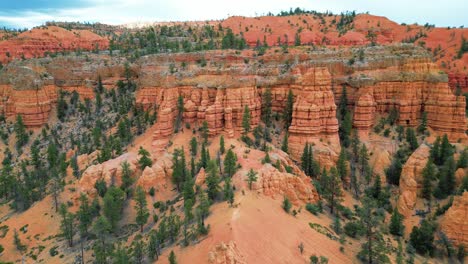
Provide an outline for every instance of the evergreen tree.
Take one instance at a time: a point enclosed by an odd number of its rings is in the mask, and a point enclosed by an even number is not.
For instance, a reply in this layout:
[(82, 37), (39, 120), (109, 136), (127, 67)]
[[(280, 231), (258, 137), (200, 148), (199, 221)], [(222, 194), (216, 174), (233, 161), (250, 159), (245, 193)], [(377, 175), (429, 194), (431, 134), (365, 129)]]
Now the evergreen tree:
[(343, 120), (339, 128), (339, 135), (342, 143), (344, 147), (349, 147), (350, 143), (350, 137), (352, 129), (352, 117), (350, 112), (347, 112), (345, 115)]
[(211, 201), (215, 200), (219, 192), (220, 187), (219, 186), (219, 180), (220, 182), (219, 175), (219, 170), (217, 165), (215, 161), (211, 159), (208, 163), (207, 172), (206, 182), (208, 189), (207, 188), (208, 197)]
[(77, 159), (77, 155), (76, 154), (72, 156), (70, 161), (70, 165), (73, 171), (73, 176), (77, 178), (79, 178), (81, 173), (78, 165)]
[(159, 249), (160, 245), (156, 230), (155, 232), (153, 229), (150, 234), (148, 245), (148, 257), (152, 260), (158, 260), (159, 256)]
[(104, 215), (110, 223), (112, 230), (116, 229), (118, 221), (122, 218), (122, 214), (123, 206), (125, 199), (125, 193), (119, 188), (111, 186), (104, 196), (103, 201), (103, 211)]
[[(33, 165), (36, 170), (40, 169), (42, 165), (42, 161), (41, 159), (39, 146), (40, 144), (40, 142), (37, 138), (33, 143), (31, 147), (31, 161)], [(74, 157), (76, 157), (75, 154)], [(73, 163), (72, 164), (73, 166)]]
[(173, 251), (171, 249), (171, 251), (168, 258), (169, 264), (177, 264), (176, 256), (175, 255)]
[(468, 148), (465, 148), (461, 154), (457, 163), (457, 168), (462, 168), (464, 169), (468, 167)]
[(234, 200), (234, 193), (233, 188), (231, 183), (231, 179), (229, 177), (225, 179), (224, 192), (224, 200), (228, 202), (231, 207), (233, 206)]
[(434, 232), (435, 230), (434, 225), (427, 220), (423, 220), (420, 227), (415, 226), (412, 230), (410, 237), (410, 242), (414, 249), (419, 253), (423, 255), (427, 254), (432, 255), (434, 248)]
[(432, 187), (432, 182), (435, 178), (435, 167), (430, 158), (428, 160), (425, 167), (424, 168), (422, 173), (423, 177), (422, 189), (421, 193), (423, 198), (430, 200), (432, 195), (433, 190)]
[(294, 96), (292, 91), (291, 88), (288, 92), (287, 100), (286, 105), (284, 112), (285, 128), (288, 129), (292, 122), (292, 118), (294, 101)]
[(80, 196), (79, 201), (80, 199), (80, 205), (78, 210), (76, 214), (78, 221), (79, 221), (78, 228), (82, 237), (86, 237), (88, 234), (88, 230), (92, 222), (92, 213), (88, 198), (86, 197), (88, 196), (81, 192)]
[(14, 130), (16, 134), (16, 146), (17, 150), (19, 150), (27, 143), (29, 139), (29, 135), (26, 130), (25, 124), (24, 124), (22, 116), (18, 114), (16, 117), (16, 121), (14, 126)]
[(376, 208), (377, 206), (374, 200), (368, 197), (364, 197), (362, 201), (362, 207), (358, 212), (360, 219), (361, 225), (363, 226), (365, 235), (366, 241), (362, 246), (362, 250), (358, 253), (358, 257), (364, 262), (371, 264), (372, 263), (389, 263), (390, 261), (386, 255), (387, 251), (382, 236), (378, 231), (378, 227), (381, 221), (382, 221), (382, 217), (376, 213)]
[(129, 254), (127, 249), (126, 246), (121, 243), (118, 243), (112, 255), (112, 263), (115, 264), (124, 264), (129, 263), (131, 262)]
[(63, 122), (65, 120), (67, 107), (68, 107), (66, 102), (64, 98), (64, 93), (61, 89), (59, 92), (59, 95), (57, 101), (57, 118), (61, 121)]
[[(146, 246), (144, 241), (141, 236), (142, 235), (137, 235), (132, 243), (132, 255), (133, 263), (138, 264), (142, 264), (145, 257), (145, 250)], [(122, 262), (122, 264), (125, 264), (130, 262)]]
[(184, 149), (182, 148), (180, 149), (175, 149), (173, 155), (173, 161), (172, 170), (173, 168), (172, 177), (172, 181), (176, 186), (178, 191), (180, 191), (182, 185), (185, 178), (188, 173), (186, 166), (185, 155)]
[(209, 130), (207, 121), (206, 120), (202, 123), (201, 134), (203, 141), (203, 145), (207, 144), (208, 142)]
[(453, 156), (450, 156), (445, 162), (440, 172), (439, 176), (438, 189), (436, 193), (437, 198), (444, 198), (454, 193), (455, 189), (455, 183), (456, 185), (455, 177), (456, 165)]
[(398, 110), (395, 106), (393, 106), (389, 113), (387, 120), (387, 123), (392, 126), (395, 125), (399, 117), (399, 113)]
[(248, 134), (251, 130), (251, 116), (249, 107), (246, 105), (245, 104), (243, 115), (242, 121), (243, 133), (244, 135)]
[(361, 177), (365, 178), (368, 185), (370, 182), (372, 171), (369, 164), (369, 156), (367, 148), (365, 144), (362, 144), (362, 145), (359, 151), (358, 159), (358, 163)]
[(406, 139), (409, 144), (411, 151), (415, 151), (419, 146), (419, 144), (416, 137), (414, 130), (411, 128), (407, 128), (406, 131)]
[(386, 177), (389, 184), (397, 185), (398, 187), (399, 183), (401, 174), (403, 165), (402, 166), (401, 160), (399, 157), (395, 157), (390, 165), (385, 171)]
[(338, 106), (338, 113), (337, 111), (338, 116), (338, 120), (343, 121), (345, 117), (346, 113), (348, 113), (348, 107), (347, 90), (345, 85), (343, 85), (342, 88), (342, 92)]
[(209, 161), (210, 159), (208, 151), (204, 143), (202, 146), (201, 152), (201, 156), (199, 164), (199, 168), (205, 168), (206, 170)]
[(431, 159), (434, 163), (435, 164), (439, 166), (443, 164), (440, 161), (440, 137), (438, 136), (434, 142), (434, 143), (430, 151), (430, 157)]
[(230, 149), (229, 149), (226, 154), (224, 161), (224, 172), (227, 177), (231, 178), (235, 173), (237, 169), (237, 158), (233, 151)]
[(225, 142), (224, 137), (225, 136), (221, 135), (220, 140), (220, 153), (223, 154), (225, 153)]
[(208, 199), (205, 193), (206, 192), (200, 192), (198, 197), (199, 205), (196, 210), (197, 211), (198, 229), (199, 233), (204, 234), (208, 232), (205, 226), (205, 222), (204, 222), (206, 218), (209, 214), (210, 201)]
[(72, 213), (68, 212), (67, 208), (65, 204), (61, 204), (59, 212), (62, 218), (61, 223), (61, 230), (65, 238), (67, 239), (69, 247), (73, 247), (73, 237), (76, 232), (76, 230), (74, 227), (74, 221), (75, 217)]
[(106, 263), (106, 259), (109, 251), (108, 247), (106, 244), (106, 237), (112, 228), (111, 224), (109, 222), (106, 218), (105, 216), (100, 216), (93, 225), (92, 227), (92, 231), (96, 236), (98, 240), (94, 245), (94, 250), (95, 258), (97, 263)]
[(251, 168), (247, 174), (247, 180), (249, 187), (250, 191), (252, 188), (252, 183), (257, 181), (257, 172), (256, 172), (252, 169)]
[(186, 201), (190, 200), (195, 203), (194, 181), (190, 175), (186, 173), (186, 177), (184, 182), (183, 191), (184, 205)]
[(134, 183), (134, 179), (131, 177), (132, 173), (132, 171), (130, 167), (130, 164), (126, 161), (125, 161), (121, 163), (122, 175), (121, 180), (122, 178), (121, 189), (124, 190), (127, 194), (127, 195), (131, 193), (131, 189), (130, 188), (133, 184)]
[(262, 104), (263, 108), (262, 115), (262, 120), (267, 127), (271, 126), (271, 124), (272, 118), (271, 120), (272, 112), (272, 99), (271, 88), (266, 88), (266, 89), (262, 97)]
[(174, 130), (176, 134), (180, 129), (182, 121), (184, 110), (184, 100), (182, 96), (183, 95), (179, 95), (177, 103), (177, 111), (178, 109), (177, 116), (175, 122), (175, 128)]
[(437, 165), (442, 165), (451, 157), (453, 157), (454, 151), (453, 147), (449, 142), (447, 135), (448, 134), (444, 134), (440, 147), (439, 159), (440, 163)]
[(330, 168), (330, 175), (329, 177), (325, 177), (325, 183), (326, 184), (322, 185), (324, 198), (327, 202), (330, 208), (330, 212), (334, 215), (334, 209), (342, 202), (343, 198), (343, 193), (341, 187), (341, 180), (335, 167)]
[(140, 146), (138, 153), (139, 156), (140, 154), (140, 160), (139, 158), (138, 162), (140, 166), (140, 169), (143, 170), (148, 166), (149, 168), (152, 164), (152, 161), (150, 157), (150, 153), (147, 150)]
[(289, 135), (288, 132), (286, 132), (282, 142), (281, 150), (285, 152), (286, 153), (288, 153), (289, 148), (288, 145), (288, 139)]
[(425, 112), (423, 112), (421, 122), (417, 129), (418, 132), (422, 134), (427, 130), (427, 113)]
[(346, 171), (348, 170), (346, 162), (347, 160), (346, 150), (342, 148), (340, 153), (339, 158), (337, 162), (337, 170), (340, 177), (343, 181), (346, 177), (348, 172)]
[(14, 242), (15, 248), (23, 254), (23, 253), (26, 249), (26, 246), (23, 244), (22, 243), (19, 237), (18, 233), (16, 229), (14, 229)]
[(285, 196), (284, 195), (283, 204), (282, 202), (282, 207), (286, 213), (287, 212), (289, 214), (292, 207), (292, 205), (289, 199)]
[(136, 224), (140, 226), (140, 232), (143, 232), (143, 228), (144, 224), (146, 224), (147, 221), (149, 216), (149, 212), (147, 206), (146, 195), (144, 190), (139, 186), (138, 186), (136, 190), (135, 196), (134, 201), (135, 199), (136, 220)]
[(403, 236), (404, 234), (403, 216), (398, 212), (398, 208), (396, 207), (395, 207), (392, 213), (392, 215), (390, 221), (389, 229), (390, 233), (396, 236)]

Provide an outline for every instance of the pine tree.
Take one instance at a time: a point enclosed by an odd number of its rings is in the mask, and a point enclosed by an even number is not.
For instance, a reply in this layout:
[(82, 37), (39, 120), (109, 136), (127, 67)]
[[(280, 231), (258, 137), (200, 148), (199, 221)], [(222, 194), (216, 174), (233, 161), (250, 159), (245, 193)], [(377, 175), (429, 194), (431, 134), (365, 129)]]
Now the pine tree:
[(159, 256), (159, 240), (157, 236), (157, 232), (153, 230), (152, 230), (150, 234), (148, 245), (148, 257), (152, 260), (158, 260)]
[(89, 204), (89, 201), (87, 197), (88, 196), (81, 192), (80, 196), (79, 201), (80, 199), (80, 205), (76, 215), (79, 222), (78, 227), (81, 237), (86, 237), (88, 234), (88, 230), (92, 222), (92, 215), (91, 208)]
[(178, 191), (180, 191), (182, 185), (185, 178), (188, 173), (186, 166), (185, 155), (184, 149), (182, 148), (180, 149), (175, 149), (173, 154), (172, 177), (172, 181), (176, 186)]
[(454, 151), (453, 147), (450, 143), (448, 139), (447, 134), (444, 134), (440, 147), (440, 155), (439, 153), (440, 164), (438, 165), (443, 165), (447, 160), (448, 158), (453, 156)]
[(183, 193), (184, 203), (189, 200), (192, 200), (192, 202), (195, 202), (194, 182), (194, 181), (190, 175), (188, 174), (186, 174), (183, 188)]
[(455, 183), (456, 185), (455, 177), (456, 165), (453, 156), (450, 156), (445, 162), (440, 172), (438, 187), (438, 198), (444, 198), (454, 193), (455, 189)]
[(395, 207), (392, 213), (392, 215), (390, 221), (389, 229), (390, 233), (396, 236), (403, 236), (404, 232), (403, 217), (398, 211), (398, 209), (399, 208)]
[(95, 222), (92, 227), (92, 231), (94, 235), (96, 235), (97, 239), (98, 239), (97, 243), (94, 244), (94, 250), (96, 261), (96, 262), (101, 263), (106, 263), (107, 253), (106, 237), (109, 233), (112, 228), (111, 224), (109, 222), (105, 216), (100, 216)]
[(418, 132), (422, 134), (427, 130), (427, 113), (425, 112), (423, 112), (421, 122), (417, 129)]
[(150, 153), (147, 150), (140, 146), (138, 153), (140, 156), (140, 160), (139, 158), (138, 162), (140, 166), (140, 169), (143, 170), (148, 166), (149, 168), (152, 164), (152, 161), (150, 157)]
[(309, 145), (307, 142), (305, 146), (301, 157), (301, 167), (304, 172), (308, 175), (309, 167), (310, 169), (309, 158)]
[(247, 180), (249, 187), (250, 190), (252, 190), (252, 183), (257, 181), (257, 172), (256, 172), (252, 169), (251, 168), (247, 174)]
[(174, 132), (177, 133), (179, 132), (181, 126), (184, 110), (184, 100), (182, 96), (183, 95), (179, 95), (177, 102), (177, 116), (175, 122), (175, 127)]
[(131, 262), (130, 258), (129, 253), (126, 246), (121, 243), (118, 243), (112, 255), (112, 263), (115, 264), (124, 264), (129, 263)]
[(337, 162), (337, 170), (340, 177), (343, 181), (347, 176), (347, 165), (346, 163), (347, 159), (346, 150), (343, 148), (342, 148), (340, 153), (339, 158)]
[(225, 153), (225, 142), (224, 137), (225, 136), (221, 135), (220, 140), (220, 153), (223, 154)]
[(201, 130), (201, 134), (203, 141), (203, 145), (207, 144), (208, 142), (209, 133), (209, 129), (207, 121), (205, 121), (207, 120), (203, 121)]
[(286, 153), (288, 153), (289, 148), (288, 145), (288, 139), (289, 135), (288, 132), (286, 132), (282, 142), (281, 150), (285, 152)]
[(432, 187), (432, 182), (435, 178), (435, 167), (430, 158), (428, 160), (425, 167), (424, 168), (422, 173), (423, 177), (422, 189), (421, 193), (423, 198), (430, 200), (432, 195), (433, 190)]
[(435, 164), (439, 166), (443, 164), (440, 161), (440, 139), (439, 135), (434, 142), (434, 143), (430, 151), (430, 157), (431, 159), (434, 163)]
[(76, 232), (74, 221), (75, 217), (72, 213), (68, 212), (67, 208), (65, 204), (61, 204), (59, 212), (62, 218), (61, 223), (61, 230), (65, 238), (67, 239), (69, 247), (73, 247), (73, 237)]
[(57, 118), (61, 121), (63, 122), (66, 116), (67, 104), (64, 98), (64, 92), (61, 90), (60, 89), (59, 94), (57, 101)]
[(294, 101), (294, 96), (292, 90), (289, 90), (288, 93), (286, 105), (284, 112), (285, 128), (288, 129), (292, 122), (293, 109)]
[(249, 107), (246, 105), (245, 104), (243, 115), (242, 121), (243, 133), (244, 135), (248, 134), (251, 130), (251, 116)]
[(219, 192), (220, 187), (219, 186), (219, 180), (220, 182), (219, 175), (219, 170), (217, 165), (215, 161), (211, 159), (208, 163), (207, 172), (206, 183), (208, 188), (207, 191), (208, 197), (211, 201), (215, 200)]
[(457, 168), (463, 168), (463, 169), (468, 167), (468, 148), (465, 148), (461, 154), (457, 163)]
[(173, 251), (171, 251), (168, 258), (169, 264), (177, 264), (176, 256), (175, 255)]
[(204, 143), (202, 146), (201, 152), (201, 156), (199, 164), (199, 168), (205, 168), (206, 170), (209, 160), (210, 160), (208, 150), (207, 151), (206, 147)]
[(18, 114), (16, 117), (16, 121), (14, 126), (14, 130), (16, 134), (16, 146), (17, 150), (19, 150), (28, 142), (29, 138), (29, 136), (26, 130), (25, 124), (24, 124), (22, 116)]
[(147, 206), (146, 196), (145, 192), (142, 188), (142, 187), (138, 186), (136, 190), (135, 196), (134, 198), (135, 202), (136, 218), (136, 224), (140, 226), (140, 232), (143, 232), (143, 227), (146, 223), (149, 217), (149, 212)]
[(419, 144), (414, 131), (412, 128), (407, 128), (406, 131), (406, 139), (409, 144), (411, 151), (415, 151), (419, 146)]
[(108, 220), (113, 230), (115, 230), (117, 226), (118, 221), (121, 219), (122, 215), (123, 206), (125, 199), (125, 193), (119, 188), (111, 186), (104, 196), (103, 201), (103, 211), (104, 215)]
[(338, 106), (338, 110), (337, 115), (338, 113), (338, 119), (341, 121), (343, 121), (345, 117), (346, 113), (348, 113), (348, 107), (347, 90), (345, 85), (343, 85), (342, 88), (342, 93)]
[(364, 177), (364, 180), (365, 178), (368, 185), (370, 183), (371, 175), (372, 171), (371, 171), (369, 163), (369, 156), (367, 148), (365, 144), (362, 144), (362, 145), (359, 151), (358, 162), (358, 164), (360, 172), (361, 177)]
[(427, 220), (422, 220), (420, 227), (415, 226), (412, 230), (410, 237), (410, 242), (414, 249), (419, 253), (423, 255), (428, 254), (432, 254), (434, 247), (434, 229), (435, 231), (434, 225)]
[(122, 162), (121, 165), (122, 175), (121, 180), (122, 178), (121, 189), (124, 190), (127, 194), (127, 195), (131, 193), (131, 189), (130, 188), (134, 182), (134, 179), (130, 176), (132, 175), (132, 171), (130, 167), (130, 164), (126, 161)]
[(190, 142), (190, 152), (192, 156), (196, 156), (198, 151), (198, 143), (195, 137), (192, 137), (191, 141)]
[(231, 182), (231, 178), (227, 178), (225, 179), (224, 192), (224, 200), (228, 202), (231, 207), (233, 206), (234, 200), (234, 193), (233, 188)]
[(282, 205), (282, 208), (285, 209), (283, 210), (289, 214), (290, 211), (292, 207), (292, 205), (289, 199), (285, 196), (284, 197)]
[(341, 181), (337, 171), (335, 167), (330, 168), (330, 175), (327, 180), (325, 185), (323, 185), (324, 191), (323, 195), (328, 204), (330, 208), (330, 212), (334, 215), (334, 210), (342, 201), (343, 193), (341, 189)]
[(364, 228), (365, 233), (366, 241), (362, 246), (362, 250), (358, 253), (358, 257), (364, 262), (369, 263), (389, 263), (390, 261), (386, 255), (387, 251), (382, 237), (378, 231), (378, 227), (383, 218), (376, 213), (376, 208), (377, 206), (374, 200), (368, 197), (364, 197), (362, 203), (362, 208), (358, 212), (360, 219), (360, 221)]
[(237, 169), (237, 158), (233, 151), (230, 149), (229, 149), (226, 154), (224, 161), (224, 172), (227, 177), (231, 178), (235, 173)]
[(266, 88), (266, 89), (262, 97), (262, 104), (263, 108), (262, 115), (262, 120), (267, 127), (271, 126), (272, 104), (272, 99), (271, 88)]
[(199, 205), (197, 208), (198, 227), (199, 233), (204, 234), (208, 232), (205, 226), (205, 222), (204, 222), (206, 218), (209, 214), (210, 201), (208, 199), (205, 193), (206, 192), (200, 192), (198, 197)]

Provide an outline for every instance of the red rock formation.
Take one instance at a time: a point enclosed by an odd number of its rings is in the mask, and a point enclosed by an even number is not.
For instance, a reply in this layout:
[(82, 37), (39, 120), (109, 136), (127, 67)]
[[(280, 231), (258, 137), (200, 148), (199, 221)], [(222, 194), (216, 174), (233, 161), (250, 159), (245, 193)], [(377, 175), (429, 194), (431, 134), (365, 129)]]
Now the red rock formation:
[(314, 203), (319, 199), (315, 189), (310, 183), (310, 179), (302, 173), (298, 175), (295, 175), (279, 171), (270, 164), (265, 164), (258, 172), (258, 180), (252, 184), (252, 189), (267, 196), (278, 197), (286, 196), (295, 205), (306, 203)]
[(364, 94), (359, 97), (355, 104), (354, 117), (353, 125), (357, 129), (359, 134), (359, 138), (366, 138), (369, 131), (372, 126), (374, 121), (374, 117), (376, 106), (373, 96), (370, 94)]
[(48, 27), (36, 28), (22, 33), (15, 37), (12, 37), (6, 40), (0, 41), (0, 61), (4, 63), (10, 61), (15, 58), (19, 58), (23, 57), (28, 58), (43, 56), (47, 52), (54, 53), (64, 51), (74, 51), (79, 49), (84, 50), (103, 49), (107, 49), (109, 44), (108, 39), (95, 34), (87, 30), (67, 30), (63, 28), (54, 26)]
[(400, 179), (399, 188), (400, 186), (400, 194), (397, 205), (400, 213), (407, 217), (412, 214), (416, 204), (416, 200), (419, 192), (422, 187), (422, 172), (429, 158), (430, 152), (430, 147), (424, 144), (422, 144), (409, 158), (403, 167)]
[(170, 155), (166, 155), (159, 158), (151, 167), (147, 167), (143, 170), (142, 175), (138, 178), (137, 185), (141, 186), (147, 191), (153, 187), (157, 193), (165, 191), (172, 188), (172, 184), (170, 178), (172, 174), (172, 160)]
[(214, 247), (208, 254), (208, 263), (213, 264), (244, 264), (246, 263), (243, 256), (240, 254), (236, 244), (234, 241), (231, 241), (227, 244), (223, 242), (222, 242)]
[(462, 196), (455, 196), (452, 206), (450, 207), (444, 215), (440, 223), (440, 228), (454, 244), (455, 246), (462, 245), (466, 248), (468, 245), (468, 193), (466, 190)]
[(330, 141), (329, 145), (334, 146), (334, 152), (331, 156), (334, 160), (339, 152), (338, 123), (336, 116), (336, 106), (334, 102), (334, 96), (331, 87), (331, 79), (330, 74), (326, 68), (298, 68), (295, 73), (296, 81), (294, 92), (297, 96), (293, 109), (293, 117), (291, 125), (289, 128), (289, 151), (292, 157), (298, 159), (300, 156), (306, 143), (318, 143), (323, 140)]

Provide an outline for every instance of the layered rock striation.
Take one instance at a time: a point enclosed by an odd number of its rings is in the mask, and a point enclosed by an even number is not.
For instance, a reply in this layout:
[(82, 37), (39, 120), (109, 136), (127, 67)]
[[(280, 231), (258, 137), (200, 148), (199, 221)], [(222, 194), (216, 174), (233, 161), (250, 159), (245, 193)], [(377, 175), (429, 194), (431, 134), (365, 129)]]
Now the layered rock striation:
[(440, 223), (441, 230), (445, 233), (450, 240), (457, 246), (462, 245), (466, 248), (468, 245), (468, 223), (467, 219), (468, 215), (468, 192), (466, 191), (460, 196), (456, 196), (451, 207), (447, 211), (443, 217)]

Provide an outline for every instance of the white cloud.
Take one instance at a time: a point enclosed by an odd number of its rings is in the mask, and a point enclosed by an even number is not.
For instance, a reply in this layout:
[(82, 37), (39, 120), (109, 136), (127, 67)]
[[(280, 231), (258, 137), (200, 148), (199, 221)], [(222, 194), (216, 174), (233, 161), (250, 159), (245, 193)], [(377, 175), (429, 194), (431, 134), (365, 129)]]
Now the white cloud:
[(0, 22), (21, 27), (31, 27), (42, 24), (47, 21), (76, 21), (99, 22), (111, 24), (120, 24), (132, 22), (168, 21), (222, 19), (232, 15), (238, 15), (251, 16), (265, 14), (270, 11), (274, 13), (294, 7), (299, 7), (311, 10), (325, 11), (330, 10), (336, 13), (347, 10), (356, 10), (360, 12), (369, 11), (373, 14), (386, 16), (398, 22), (405, 22), (409, 23), (416, 22), (423, 23), (428, 22), (443, 26), (456, 26), (464, 24), (468, 24), (464, 15), (468, 12), (468, 5), (462, 0), (447, 0), (443, 2), (436, 0), (427, 0), (422, 3), (414, 3), (420, 1), (397, 0), (387, 1), (365, 0), (356, 0), (352, 1), (346, 0), (263, 0), (259, 1), (245, 0), (230, 1), (220, 0), (174, 0), (170, 1), (164, 0), (88, 0), (90, 5), (84, 8), (62, 9), (56, 10), (52, 9), (39, 11), (25, 11), (18, 14), (10, 14), (0, 13)]

